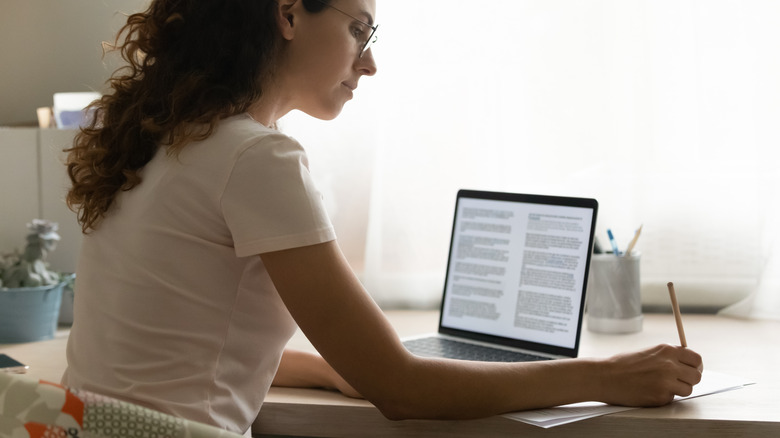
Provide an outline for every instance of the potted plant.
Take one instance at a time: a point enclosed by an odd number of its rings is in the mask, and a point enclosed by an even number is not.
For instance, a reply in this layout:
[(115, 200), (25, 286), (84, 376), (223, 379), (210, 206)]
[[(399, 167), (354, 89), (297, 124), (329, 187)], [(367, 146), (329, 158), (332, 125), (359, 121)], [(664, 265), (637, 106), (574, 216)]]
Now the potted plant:
[(5, 254), (0, 259), (0, 343), (27, 342), (53, 338), (56, 331), (63, 287), (72, 280), (72, 276), (65, 276), (50, 270), (45, 260), (48, 253), (54, 250), (60, 238), (57, 232), (58, 223), (36, 219), (27, 225), (29, 232), (26, 238), (26, 246), (22, 253)]

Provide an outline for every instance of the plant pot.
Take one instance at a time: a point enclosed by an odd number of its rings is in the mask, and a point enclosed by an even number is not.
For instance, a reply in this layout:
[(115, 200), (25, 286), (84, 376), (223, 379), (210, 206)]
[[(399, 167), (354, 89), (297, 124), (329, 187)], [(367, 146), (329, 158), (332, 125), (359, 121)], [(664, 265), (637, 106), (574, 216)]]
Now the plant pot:
[(39, 287), (29, 287), (5, 289), (0, 289), (0, 343), (12, 343), (29, 342), (49, 339), (53, 338), (56, 332), (62, 296), (62, 290), (68, 281), (63, 281), (55, 285)]

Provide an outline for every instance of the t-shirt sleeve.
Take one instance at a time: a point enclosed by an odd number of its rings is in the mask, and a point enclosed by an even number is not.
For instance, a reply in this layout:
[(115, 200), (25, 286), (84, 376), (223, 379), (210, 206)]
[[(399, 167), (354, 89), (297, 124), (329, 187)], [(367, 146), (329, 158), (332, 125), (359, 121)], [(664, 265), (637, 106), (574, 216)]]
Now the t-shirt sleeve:
[(238, 155), (225, 187), (221, 202), (223, 214), (233, 238), (236, 256), (241, 257), (326, 242), (336, 239), (335, 232), (326, 211), (321, 194), (314, 183), (308, 168), (308, 160), (304, 149), (294, 140), (282, 134), (271, 134), (248, 146)]

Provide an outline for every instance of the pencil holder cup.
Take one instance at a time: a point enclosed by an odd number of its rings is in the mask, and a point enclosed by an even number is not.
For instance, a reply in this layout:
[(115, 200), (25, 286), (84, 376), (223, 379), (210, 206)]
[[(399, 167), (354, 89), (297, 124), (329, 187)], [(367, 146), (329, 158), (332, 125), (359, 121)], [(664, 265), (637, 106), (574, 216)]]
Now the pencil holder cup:
[(639, 253), (634, 253), (629, 256), (616, 256), (612, 254), (592, 254), (591, 265), (587, 293), (587, 323), (589, 331), (604, 333), (630, 333), (642, 331), (643, 318), (641, 304), (640, 279), (640, 262), (641, 258)]

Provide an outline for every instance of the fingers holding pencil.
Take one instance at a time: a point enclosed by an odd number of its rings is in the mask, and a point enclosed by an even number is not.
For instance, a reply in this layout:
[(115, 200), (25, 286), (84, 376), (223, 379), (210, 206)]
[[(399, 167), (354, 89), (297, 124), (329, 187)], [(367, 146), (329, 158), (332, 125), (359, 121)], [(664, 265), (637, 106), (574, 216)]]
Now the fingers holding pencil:
[(675, 396), (687, 396), (691, 394), (694, 386), (701, 381), (703, 366), (701, 355), (692, 350), (688, 350), (680, 311), (673, 283), (669, 282), (668, 287), (681, 345), (677, 347), (666, 344), (633, 353), (617, 355), (608, 360), (608, 364), (617, 365), (612, 369), (610, 381), (616, 383), (614, 396), (615, 398), (604, 400), (609, 403), (642, 406), (662, 405), (673, 401)]
[(602, 401), (612, 404), (634, 406), (659, 406), (673, 401), (675, 396), (689, 396), (693, 388), (701, 379), (702, 361), (700, 355), (694, 351), (683, 347), (662, 344), (634, 352), (615, 355), (605, 361), (603, 369), (609, 374), (604, 387), (609, 393)]

